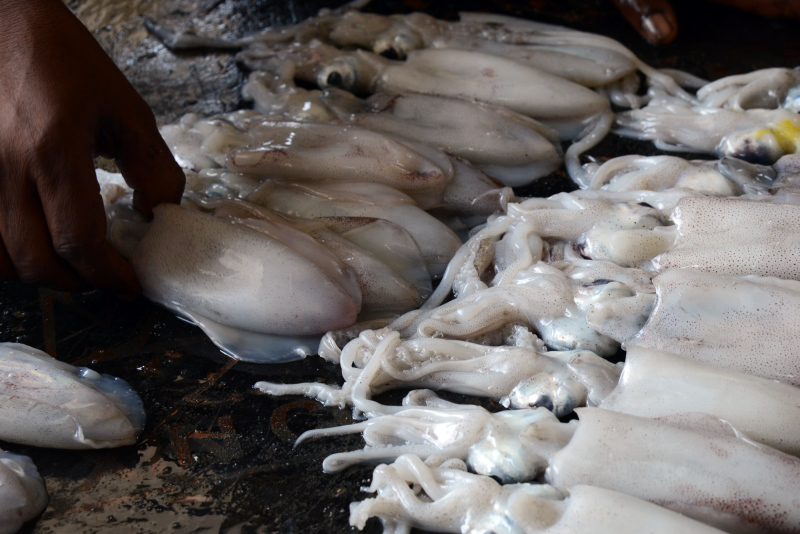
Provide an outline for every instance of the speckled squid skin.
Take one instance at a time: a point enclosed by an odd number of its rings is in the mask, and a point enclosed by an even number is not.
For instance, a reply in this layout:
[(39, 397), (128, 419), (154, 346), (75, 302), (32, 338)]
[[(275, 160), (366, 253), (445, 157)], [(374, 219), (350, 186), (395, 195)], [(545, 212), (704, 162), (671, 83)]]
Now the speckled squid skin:
[[(684, 269), (672, 269), (653, 278), (658, 300), (644, 327), (631, 339), (623, 340), (625, 344), (675, 352), (695, 360), (794, 385), (800, 387), (800, 364), (796, 357), (796, 348), (800, 338), (800, 330), (796, 323), (800, 313), (800, 282), (751, 276), (737, 278), (721, 276)], [(765, 337), (762, 332), (771, 332)]]
[(633, 495), (727, 530), (739, 532), (768, 532), (800, 533), (800, 459), (744, 439), (726, 422), (713, 417), (688, 414), (681, 420), (666, 422), (646, 419), (595, 408), (577, 409), (580, 419), (570, 443), (551, 457), (546, 476), (548, 482), (561, 490), (580, 484), (595, 485)]
[(795, 205), (742, 199), (707, 197), (683, 198), (678, 204), (673, 215), (677, 233), (673, 247), (654, 258), (653, 263), (657, 270), (662, 271), (674, 268), (688, 268), (716, 274), (736, 276), (754, 275), (793, 280), (800, 280), (800, 237), (796, 231), (800, 226), (800, 206)]

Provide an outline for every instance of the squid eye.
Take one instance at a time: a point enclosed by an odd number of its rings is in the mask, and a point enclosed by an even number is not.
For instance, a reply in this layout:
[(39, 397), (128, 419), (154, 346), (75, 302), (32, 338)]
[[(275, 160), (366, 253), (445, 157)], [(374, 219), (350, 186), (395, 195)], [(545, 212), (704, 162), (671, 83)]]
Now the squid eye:
[(391, 28), (379, 36), (375, 41), (373, 47), (373, 51), (378, 54), (389, 59), (398, 60), (405, 60), (410, 51), (423, 47), (423, 44), (419, 36), (412, 30), (406, 27), (399, 28)]
[(395, 60), (404, 60), (405, 56), (400, 53), (402, 52), (398, 50), (391, 46), (390, 46), (382, 50), (375, 50), (375, 52), (384, 57), (388, 59)]
[(321, 69), (317, 76), (317, 83), (319, 87), (323, 89), (336, 88), (351, 91), (355, 87), (357, 80), (357, 74), (355, 68), (351, 65), (341, 61), (336, 61)]
[(591, 260), (592, 258), (588, 252), (587, 247), (585, 243), (575, 243), (574, 248), (575, 252), (583, 259)]

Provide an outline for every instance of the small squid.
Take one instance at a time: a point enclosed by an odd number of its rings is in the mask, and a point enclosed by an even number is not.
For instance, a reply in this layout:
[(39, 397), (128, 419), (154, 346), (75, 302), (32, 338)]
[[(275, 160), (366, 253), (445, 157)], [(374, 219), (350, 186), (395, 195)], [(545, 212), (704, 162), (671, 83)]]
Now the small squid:
[(86, 449), (115, 447), (134, 444), (144, 426), (145, 414), (141, 400), (134, 390), (123, 380), (96, 372), (84, 367), (77, 367), (61, 362), (34, 348), (14, 343), (2, 343), (0, 350), (0, 439), (10, 442), (41, 447), (69, 449)]
[(527, 348), (510, 346), (494, 347), (447, 339), (417, 339), (401, 341), (397, 332), (385, 328), (381, 331), (364, 331), (342, 349), (340, 364), (345, 382), (342, 388), (316, 383), (294, 384), (256, 383), (255, 388), (272, 395), (304, 394), (328, 405), (351, 406), (364, 413), (385, 413), (394, 410), (370, 399), (375, 394), (402, 387), (438, 389), (493, 399), (513, 408), (545, 406), (562, 416), (570, 413), (574, 407), (599, 402), (616, 383), (620, 369), (589, 351), (539, 353)]
[(722, 157), (729, 156), (760, 164), (772, 164), (784, 155), (795, 153), (800, 145), (800, 118), (795, 112), (785, 109), (755, 109), (741, 110), (692, 106), (685, 102), (672, 99), (665, 101), (655, 99), (644, 108), (617, 114), (615, 132), (624, 137), (643, 140), (652, 140), (657, 148), (668, 151), (698, 152)]
[(48, 498), (44, 482), (33, 463), (29, 457), (0, 450), (0, 534), (12, 534), (18, 531), (24, 523), (36, 517), (43, 512), (48, 502)]
[(375, 469), (372, 484), (364, 490), (378, 495), (350, 505), (350, 525), (363, 529), (369, 517), (380, 517), (386, 533), (407, 533), (414, 527), (438, 532), (469, 533), (493, 532), (497, 534), (569, 534), (577, 532), (593, 534), (714, 534), (722, 531), (656, 505), (629, 495), (595, 486), (575, 485), (567, 491), (560, 491), (549, 485), (520, 483), (501, 485), (491, 478), (469, 473), (461, 462), (448, 461), (434, 467), (412, 455), (404, 455), (389, 465), (381, 465)]
[(597, 93), (577, 84), (512, 60), (477, 52), (443, 49), (425, 49), (414, 51), (405, 62), (393, 62), (365, 51), (343, 52), (319, 41), (282, 49), (251, 52), (240, 58), (251, 68), (272, 70), (287, 60), (297, 63), (296, 78), (316, 84), (323, 88), (335, 87), (359, 93), (416, 93), (468, 99), (504, 107), (541, 122), (554, 129), (562, 140), (579, 139), (566, 152), (566, 166), (574, 180), (583, 181), (585, 177), (579, 162), (580, 154), (597, 144), (610, 129), (613, 118), (608, 100)]

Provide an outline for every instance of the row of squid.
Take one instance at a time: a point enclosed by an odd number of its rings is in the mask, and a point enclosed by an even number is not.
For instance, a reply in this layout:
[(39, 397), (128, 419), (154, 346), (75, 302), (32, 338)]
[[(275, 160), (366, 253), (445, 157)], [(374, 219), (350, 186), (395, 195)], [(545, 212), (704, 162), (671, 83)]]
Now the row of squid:
[[(645, 524), (655, 532), (703, 532), (703, 525), (687, 523), (687, 517), (728, 532), (799, 532), (797, 506), (800, 469), (800, 366), (796, 357), (800, 303), (800, 283), (793, 248), (800, 206), (777, 202), (771, 194), (758, 200), (697, 195), (686, 190), (666, 189), (661, 203), (668, 205), (683, 195), (668, 213), (639, 203), (603, 200), (577, 192), (510, 204), (506, 213), (491, 220), (462, 247), (428, 303), (382, 329), (364, 330), (347, 343), (348, 332), (330, 332), (320, 347), (320, 356), (340, 364), (345, 385), (257, 383), (256, 387), (271, 395), (304, 394), (328, 405), (351, 407), (365, 420), (350, 426), (307, 431), (298, 441), (363, 431), (366, 449), (330, 455), (322, 465), (330, 473), (361, 462), (396, 462), (376, 468), (371, 490), (379, 495), (351, 507), (351, 524), (363, 527), (368, 516), (381, 517), (388, 532), (406, 532), (411, 526), (446, 532), (568, 532), (588, 522), (594, 532), (640, 531), (634, 516), (656, 514)], [(432, 389), (492, 399), (511, 409), (497, 413), (441, 400)], [(395, 388), (415, 388), (399, 406), (385, 406), (372, 397)], [(627, 352), (624, 365), (606, 361), (621, 345)], [(442, 303), (438, 294), (442, 286), (456, 298)], [(651, 511), (653, 503), (683, 515)], [(559, 422), (575, 410), (578, 421)], [(600, 508), (614, 502), (613, 514)]]
[[(800, 214), (796, 199), (798, 121), (795, 100), (799, 74), (788, 69), (771, 69), (708, 83), (685, 73), (652, 69), (612, 39), (562, 28), (491, 15), (463, 14), (458, 22), (440, 21), (419, 13), (385, 18), (353, 11), (325, 14), (290, 29), (268, 31), (225, 46), (241, 49), (237, 58), (255, 72), (245, 90), (258, 112), (285, 127), (290, 122), (366, 130), (423, 143), (463, 160), (507, 186), (520, 186), (561, 166), (563, 141), (566, 170), (582, 190), (528, 200), (497, 192), (477, 197), (502, 201), (484, 225), (470, 211), (404, 190), (421, 208), (458, 215), (472, 230), (444, 269), (429, 270), (440, 281), (419, 308), (393, 318), (360, 315), (357, 324), (326, 333), (315, 352), (341, 368), (344, 385), (257, 383), (256, 388), (271, 395), (303, 394), (330, 406), (353, 409), (358, 422), (349, 426), (309, 430), (297, 441), (362, 432), (366, 448), (328, 456), (322, 467), (332, 473), (359, 463), (379, 463), (368, 491), (377, 495), (351, 506), (351, 525), (363, 528), (370, 517), (380, 517), (386, 532), (401, 533), (416, 527), (441, 532), (800, 532), (800, 432), (800, 364), (797, 359), (800, 288), (796, 238)], [(256, 147), (239, 142), (201, 143), (228, 172), (271, 174), (270, 193), (297, 179), (275, 168), (292, 157), (293, 139), (275, 153), (273, 140)], [(718, 160), (692, 161), (670, 156), (627, 156), (583, 164), (579, 157), (612, 130), (621, 135), (654, 141), (657, 148), (714, 155)], [(498, 413), (441, 399), (434, 390), (492, 399), (509, 409)], [(221, 45), (155, 28), (169, 46)], [(393, 389), (411, 390), (397, 407), (378, 402), (380, 394)], [(261, 205), (295, 217), (314, 213), (274, 200)], [(169, 129), (164, 134), (176, 148), (184, 140)], [(317, 85), (322, 91), (298, 88), (295, 82)], [(623, 348), (625, 363), (609, 362)], [(236, 193), (250, 203), (260, 195)], [(639, 88), (641, 74), (647, 81), (646, 95)], [(320, 168), (319, 175), (333, 177), (337, 172)]]
[[(624, 134), (632, 128), (628, 114), (679, 104), (709, 118), (711, 107), (740, 117), (697, 129), (688, 121), (669, 128), (720, 146), (734, 146), (734, 136), (747, 148), (718, 153), (762, 162), (765, 145), (776, 158), (788, 149), (794, 131), (787, 121), (748, 119), (754, 105), (771, 105), (789, 117), (794, 71), (771, 71), (749, 78), (737, 77), (705, 85), (695, 96), (682, 88), (703, 85), (703, 81), (685, 73), (652, 69), (616, 41), (597, 35), (495, 15), (464, 14), (459, 22), (444, 22), (419, 13), (387, 18), (346, 8), (286, 28), (274, 29), (232, 43), (173, 33), (152, 23), (149, 29), (175, 49), (209, 46), (239, 48), (238, 59), (254, 71), (243, 90), (255, 108), (204, 119), (191, 114), (161, 131), (188, 176), (188, 189), (181, 211), (164, 206), (149, 227), (132, 209), (121, 180), (111, 177), (106, 196), (111, 222), (110, 239), (132, 262), (148, 296), (198, 325), (229, 355), (251, 361), (284, 361), (313, 354), (320, 334), (371, 319), (384, 322), (423, 303), (468, 230), (515, 199), (510, 188), (525, 185), (558, 169), (563, 164), (576, 183), (596, 190), (617, 169), (580, 162), (579, 155), (601, 140), (612, 127)], [(757, 172), (724, 159), (715, 194), (738, 194), (767, 186)], [(616, 165), (694, 167), (702, 177), (704, 166), (667, 157), (663, 163), (639, 159)], [(671, 140), (670, 145), (702, 152), (705, 148)], [(640, 109), (614, 114), (610, 103)], [(648, 94), (639, 94), (640, 73), (648, 80)], [(275, 283), (286, 269), (292, 272), (291, 283)]]
[[(208, 118), (188, 115), (161, 131), (188, 177), (182, 206), (159, 206), (151, 223), (135, 212), (121, 176), (97, 171), (109, 219), (109, 240), (131, 261), (147, 297), (195, 323), (228, 355), (242, 360), (276, 362), (317, 354), (341, 366), (344, 385), (257, 383), (266, 394), (306, 394), (328, 405), (353, 408), (362, 421), (347, 427), (311, 430), (299, 440), (363, 431), (366, 449), (332, 455), (322, 466), (331, 473), (359, 462), (380, 462), (369, 490), (378, 495), (351, 507), (351, 524), (362, 528), (369, 517), (381, 517), (387, 532), (407, 532), (414, 527), (446, 532), (640, 532), (644, 524), (654, 532), (800, 532), (800, 393), (800, 365), (794, 356), (800, 331), (800, 268), (796, 256), (798, 148), (797, 72), (776, 68), (708, 83), (684, 72), (652, 69), (611, 38), (498, 15), (464, 14), (454, 23), (417, 13), (383, 18), (346, 7), (287, 28), (273, 29), (232, 43), (173, 33), (152, 23), (149, 29), (172, 48), (215, 47), (238, 49), (238, 60), (253, 72), (243, 91), (255, 108)], [(0, 440), (30, 445), (68, 448), (131, 445), (145, 423), (140, 400), (122, 381), (64, 365), (28, 347), (4, 345)], [(14, 532), (47, 504), (43, 484), (28, 458), (1, 453), (0, 532)], [(611, 132), (655, 142), (658, 148), (716, 155), (717, 161), (690, 161), (670, 156), (628, 156), (584, 164), (579, 157)], [(582, 189), (544, 198), (516, 199), (512, 190), (562, 167)], [(497, 413), (440, 399), (434, 389), (493, 399), (509, 409)], [(372, 397), (394, 388), (413, 389), (399, 406), (385, 406)], [(624, 364), (609, 363), (622, 347), (627, 351)]]

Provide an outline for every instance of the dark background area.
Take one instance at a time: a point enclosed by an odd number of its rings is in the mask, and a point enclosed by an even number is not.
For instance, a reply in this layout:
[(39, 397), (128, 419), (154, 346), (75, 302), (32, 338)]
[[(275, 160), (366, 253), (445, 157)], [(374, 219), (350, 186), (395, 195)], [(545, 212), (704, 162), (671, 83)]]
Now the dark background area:
[[(338, 368), (315, 357), (289, 364), (261, 365), (239, 363), (225, 357), (199, 330), (145, 300), (123, 301), (97, 292), (66, 294), (32, 288), (18, 283), (0, 283), (2, 304), (1, 341), (30, 344), (66, 362), (124, 378), (142, 395), (149, 421), (137, 445), (107, 451), (56, 451), (0, 443), (1, 448), (30, 455), (45, 478), (52, 501), (42, 517), (23, 531), (40, 533), (217, 532), (243, 533), (270, 532), (324, 533), (348, 532), (349, 503), (367, 497), (358, 489), (370, 482), (372, 467), (353, 469), (333, 476), (322, 473), (321, 460), (330, 453), (363, 446), (360, 436), (309, 442), (293, 449), (293, 439), (305, 429), (349, 423), (351, 414), (300, 397), (270, 398), (251, 389), (256, 380), (341, 382)], [(268, 25), (293, 23), (333, 3), (212, 0), (204, 3), (179, 0), (139, 2), (141, 9), (125, 20), (96, 14), (89, 0), (69, 2), (155, 110), (161, 123), (174, 120), (185, 112), (214, 113), (244, 106), (238, 93), (245, 76), (229, 55), (209, 51), (175, 56), (144, 32), (142, 24), (145, 14), (178, 29), (193, 28), (205, 34), (224, 37), (244, 35)], [(770, 66), (800, 65), (800, 24), (794, 21), (775, 21), (701, 2), (675, 1), (681, 32), (676, 43), (656, 49), (640, 39), (609, 1), (445, 2), (411, 0), (374, 2), (366, 10), (383, 13), (423, 10), (439, 17), (454, 18), (458, 10), (490, 11), (566, 25), (615, 37), (653, 66), (683, 69), (709, 79)], [(620, 140), (612, 135), (591, 153), (599, 158), (628, 153), (655, 154), (651, 145)], [(518, 193), (545, 196), (572, 186), (558, 173)], [(379, 522), (372, 520), (367, 532), (381, 532)]]

